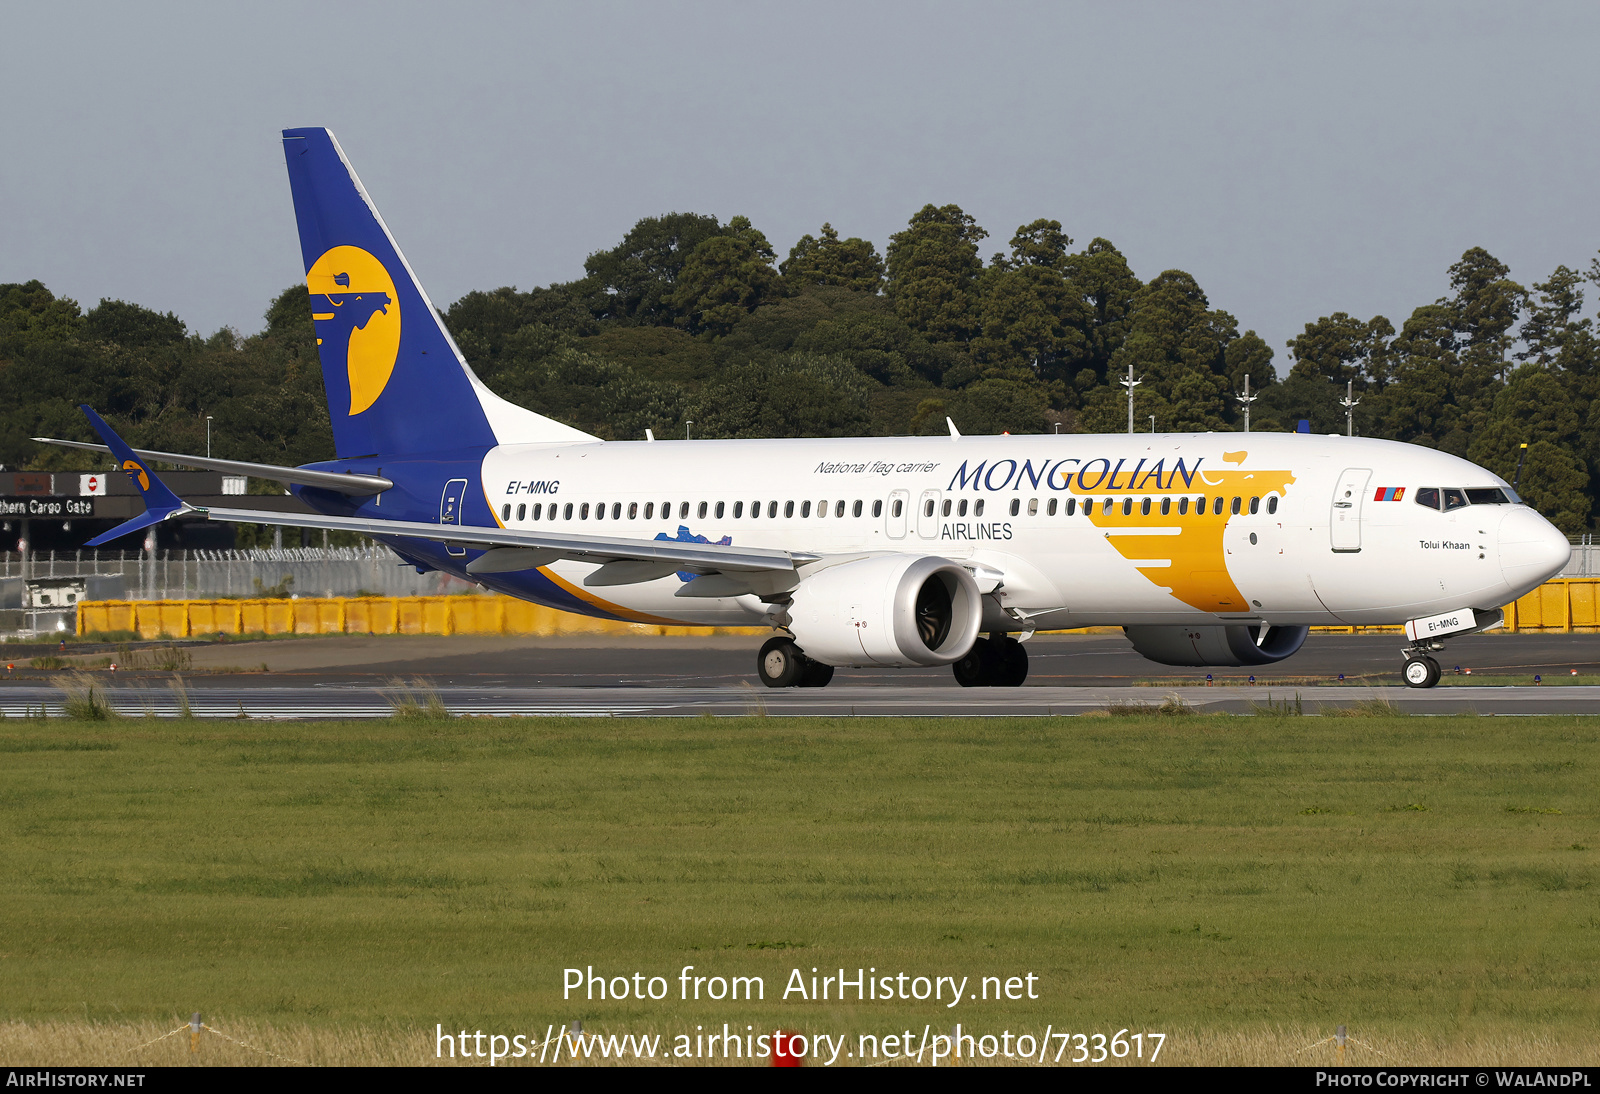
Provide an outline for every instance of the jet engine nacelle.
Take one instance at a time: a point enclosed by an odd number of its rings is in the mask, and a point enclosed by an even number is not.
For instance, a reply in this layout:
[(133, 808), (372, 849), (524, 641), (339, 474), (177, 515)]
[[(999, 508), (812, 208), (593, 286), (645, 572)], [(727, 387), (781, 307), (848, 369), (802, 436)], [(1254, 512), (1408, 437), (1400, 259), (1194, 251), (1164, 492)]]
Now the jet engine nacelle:
[(1206, 667), (1229, 667), (1263, 665), (1280, 661), (1298, 651), (1309, 633), (1308, 626), (1226, 625), (1222, 626), (1124, 626), (1125, 634), (1142, 656), (1164, 665)]
[(978, 635), (982, 611), (981, 596), (972, 574), (950, 560), (933, 556), (888, 555), (871, 557), (827, 568), (807, 577), (795, 590), (788, 611), (791, 631), (807, 657), (833, 666), (933, 666), (953, 663), (968, 653)]

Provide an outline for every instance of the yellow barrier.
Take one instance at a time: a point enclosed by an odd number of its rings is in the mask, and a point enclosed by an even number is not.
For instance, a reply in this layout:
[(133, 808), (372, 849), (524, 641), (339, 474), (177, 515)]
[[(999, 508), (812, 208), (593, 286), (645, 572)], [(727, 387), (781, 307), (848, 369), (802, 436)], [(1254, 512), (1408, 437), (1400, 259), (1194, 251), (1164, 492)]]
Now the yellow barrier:
[[(79, 603), (77, 615), (78, 634), (131, 630), (147, 638), (262, 632), (270, 634), (494, 634), (547, 636), (584, 634), (707, 635), (765, 633), (766, 628), (723, 628), (635, 624), (572, 614), (524, 601), (496, 596), (445, 597), (308, 598), (277, 600), (102, 601)], [(1505, 632), (1564, 633), (1600, 631), (1600, 578), (1557, 578), (1506, 607)], [(1320, 627), (1313, 630), (1329, 633), (1399, 633), (1399, 627)], [(1117, 628), (1082, 628), (1113, 631)]]
[(578, 634), (704, 636), (716, 634), (763, 634), (767, 628), (723, 628), (637, 624), (572, 614), (528, 602), (496, 596), (437, 597), (310, 598), (261, 600), (87, 601), (78, 604), (77, 631), (80, 635), (99, 632), (132, 631), (147, 639), (245, 633), (290, 634), (494, 634), (549, 636)]

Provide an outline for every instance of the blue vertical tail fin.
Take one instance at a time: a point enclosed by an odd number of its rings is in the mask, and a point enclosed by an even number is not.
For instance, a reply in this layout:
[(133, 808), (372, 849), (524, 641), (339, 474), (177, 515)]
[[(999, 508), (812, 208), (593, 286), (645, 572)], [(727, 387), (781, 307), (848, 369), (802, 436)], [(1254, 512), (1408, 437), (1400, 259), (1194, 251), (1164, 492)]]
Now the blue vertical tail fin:
[(284, 146), (336, 449), (341, 458), (489, 447), (501, 443), (580, 442), (596, 438), (499, 398), (487, 389), (467, 365), (332, 134), (322, 127), (284, 130)]

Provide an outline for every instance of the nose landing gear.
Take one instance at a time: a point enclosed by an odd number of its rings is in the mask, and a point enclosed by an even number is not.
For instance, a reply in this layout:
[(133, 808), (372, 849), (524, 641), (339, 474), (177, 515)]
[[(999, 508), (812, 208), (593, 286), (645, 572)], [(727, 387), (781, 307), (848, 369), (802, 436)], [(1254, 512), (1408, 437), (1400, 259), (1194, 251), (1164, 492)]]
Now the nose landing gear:
[(1403, 651), (1405, 663), (1401, 672), (1407, 687), (1423, 689), (1431, 688), (1438, 684), (1442, 676), (1442, 670), (1438, 663), (1429, 653), (1443, 650), (1444, 644), (1436, 640), (1422, 642), (1417, 642)]
[(1424, 656), (1408, 656), (1403, 669), (1403, 677), (1408, 687), (1417, 688), (1432, 688), (1439, 682), (1442, 672), (1440, 666), (1432, 657)]

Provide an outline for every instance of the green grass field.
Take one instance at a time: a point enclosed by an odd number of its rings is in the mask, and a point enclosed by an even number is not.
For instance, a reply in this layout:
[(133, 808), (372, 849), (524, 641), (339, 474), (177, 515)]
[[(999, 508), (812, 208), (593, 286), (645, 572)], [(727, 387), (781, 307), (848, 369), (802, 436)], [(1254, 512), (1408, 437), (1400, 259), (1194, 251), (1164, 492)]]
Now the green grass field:
[[(169, 1027), (195, 1010), (253, 1031), (326, 1029), (402, 1046), (370, 1060), (430, 1058), (434, 1026), (526, 1033), (581, 1018), (587, 1030), (679, 1030), (701, 1024), (864, 1032), (932, 1028), (1187, 1031), (1163, 1062), (1195, 1061), (1201, 1041), (1277, 1036), (1264, 1060), (1348, 1022), (1353, 1035), (1398, 1054), (1493, 1042), (1595, 1063), (1600, 990), (1600, 720), (1570, 718), (1138, 717), (979, 720), (623, 719), (435, 720), (302, 724), (138, 720), (0, 722), (0, 1024), (0, 1063), (84, 1062), (74, 1040), (29, 1035), (75, 1022), (110, 1039)], [(791, 969), (923, 975), (1038, 976), (1037, 1000), (962, 1003), (781, 1001)], [(591, 966), (607, 975), (661, 975), (672, 987), (664, 1002), (562, 1001), (562, 969)], [(678, 1001), (681, 966), (708, 975), (765, 977), (766, 1002)]]

